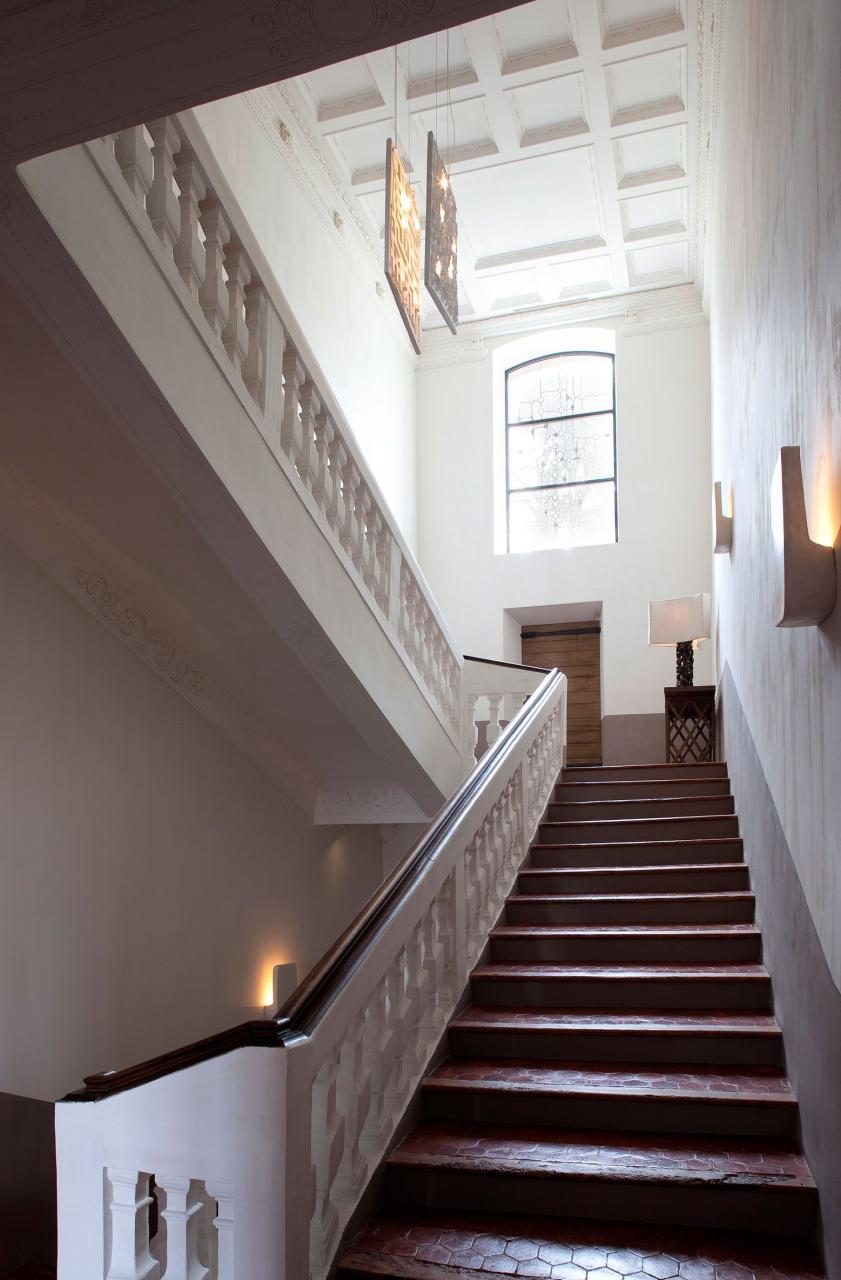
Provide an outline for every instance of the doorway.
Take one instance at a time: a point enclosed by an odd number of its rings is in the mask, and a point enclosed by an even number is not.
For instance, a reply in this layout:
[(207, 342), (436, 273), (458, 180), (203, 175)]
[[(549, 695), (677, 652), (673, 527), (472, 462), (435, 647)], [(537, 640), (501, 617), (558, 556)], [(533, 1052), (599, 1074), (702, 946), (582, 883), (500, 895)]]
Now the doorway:
[(549, 668), (557, 667), (568, 676), (567, 743), (567, 760), (569, 764), (602, 764), (601, 723), (601, 624), (596, 621), (586, 622), (531, 624), (522, 627), (522, 663)]

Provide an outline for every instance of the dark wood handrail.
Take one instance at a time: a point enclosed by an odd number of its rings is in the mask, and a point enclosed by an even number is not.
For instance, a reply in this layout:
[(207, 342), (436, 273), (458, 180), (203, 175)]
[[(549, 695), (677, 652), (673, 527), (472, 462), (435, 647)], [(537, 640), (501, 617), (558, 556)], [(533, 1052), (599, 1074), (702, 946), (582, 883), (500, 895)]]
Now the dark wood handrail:
[(464, 661), (469, 661), (489, 665), (518, 670), (529, 671), (539, 673), (548, 674), (552, 669), (539, 666), (510, 662), (464, 654)]
[(412, 849), (383, 882), (331, 948), (314, 967), (273, 1019), (253, 1020), (129, 1068), (85, 1077), (84, 1087), (66, 1095), (63, 1101), (93, 1102), (241, 1047), (256, 1046), (286, 1047), (306, 1038), (361, 964), (415, 884), (441, 850), (448, 833), (484, 785), (499, 760), (513, 750), (565, 677), (556, 668), (547, 673), (537, 690), (516, 714), (458, 789), (436, 815)]

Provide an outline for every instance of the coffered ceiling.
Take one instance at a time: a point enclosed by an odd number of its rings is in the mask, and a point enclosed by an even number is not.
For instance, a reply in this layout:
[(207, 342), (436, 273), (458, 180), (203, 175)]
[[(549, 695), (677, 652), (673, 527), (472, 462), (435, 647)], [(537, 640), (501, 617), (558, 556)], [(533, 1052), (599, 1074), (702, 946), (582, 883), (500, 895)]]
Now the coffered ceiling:
[[(293, 94), (375, 240), (383, 235), (385, 141), (395, 130), (423, 211), (427, 130), (433, 130), (452, 177), (459, 213), (460, 312), (463, 321), (542, 306), (687, 282), (694, 278), (695, 113), (690, 71), (696, 63), (696, 0), (534, 0), (517, 8), (302, 76), (283, 86)], [(424, 326), (436, 328), (443, 322), (430, 299), (425, 302)]]

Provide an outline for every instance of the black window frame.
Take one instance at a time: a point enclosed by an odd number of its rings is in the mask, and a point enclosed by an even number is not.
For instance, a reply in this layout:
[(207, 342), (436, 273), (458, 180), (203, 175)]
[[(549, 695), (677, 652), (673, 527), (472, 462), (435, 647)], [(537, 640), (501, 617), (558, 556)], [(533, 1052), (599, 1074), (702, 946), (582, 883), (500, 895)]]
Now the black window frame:
[[(577, 349), (546, 353), (506, 368), (504, 404), (505, 426), (506, 542), (506, 554), (530, 554), (526, 552), (511, 553), (511, 538), (510, 501), (511, 494), (533, 492), (551, 489), (580, 488), (590, 485), (614, 483), (614, 544), (585, 544), (590, 545), (614, 545), (618, 543), (618, 493), (615, 353), (597, 350)], [(599, 416), (612, 418), (613, 464), (613, 474), (596, 479), (543, 485), (526, 486), (512, 490), (510, 484), (510, 467), (509, 432), (511, 428), (545, 426), (558, 422), (565, 422)], [(509, 379), (510, 375), (530, 366), (564, 358), (588, 356), (611, 360), (611, 395), (612, 405), (610, 409), (555, 416), (512, 423), (509, 419)], [(556, 547), (547, 550), (561, 550)]]

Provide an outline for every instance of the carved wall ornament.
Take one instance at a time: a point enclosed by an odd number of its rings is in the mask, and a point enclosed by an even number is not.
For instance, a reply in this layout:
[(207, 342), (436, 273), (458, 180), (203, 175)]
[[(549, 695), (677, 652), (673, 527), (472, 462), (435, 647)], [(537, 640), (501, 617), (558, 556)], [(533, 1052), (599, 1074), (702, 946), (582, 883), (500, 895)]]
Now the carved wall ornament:
[(308, 6), (303, 0), (279, 0), (272, 8), (259, 11), (252, 15), (251, 22), (255, 40), (264, 47), (271, 57), (291, 60), (298, 56), (314, 52), (322, 43), (309, 17)]
[(191, 666), (188, 660), (179, 652), (175, 643), (167, 634), (152, 626), (142, 612), (135, 606), (121, 606), (119, 593), (111, 588), (102, 574), (81, 568), (75, 574), (76, 581), (95, 604), (102, 617), (114, 627), (124, 639), (131, 639), (142, 654), (153, 657), (156, 667), (176, 685), (182, 686), (198, 697), (202, 697), (204, 677), (202, 673)]
[(424, 271), (424, 284), (451, 332), (455, 335), (458, 326), (457, 217), (456, 203), (449, 174), (440, 156), (433, 133), (429, 131), (427, 146), (425, 248)]
[(385, 274), (415, 351), (420, 355), (421, 319), (420, 220), (414, 192), (394, 141), (389, 137), (386, 146)]

